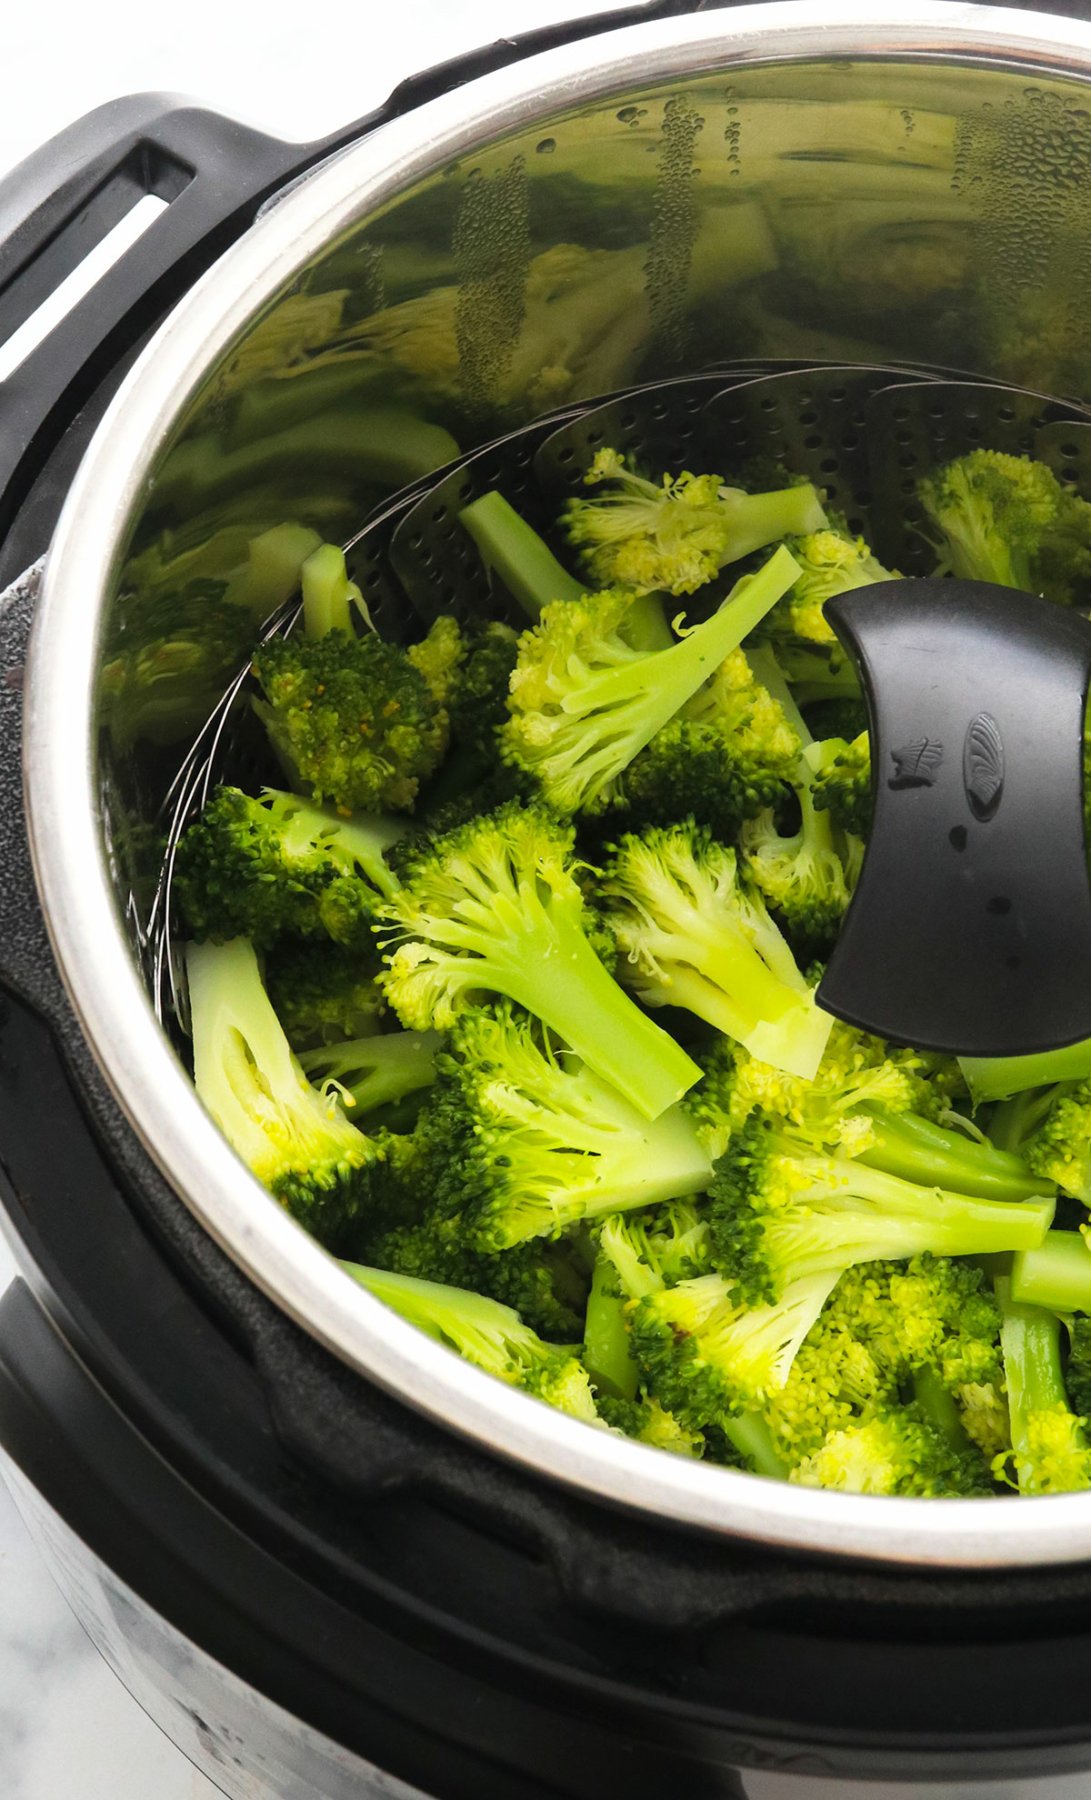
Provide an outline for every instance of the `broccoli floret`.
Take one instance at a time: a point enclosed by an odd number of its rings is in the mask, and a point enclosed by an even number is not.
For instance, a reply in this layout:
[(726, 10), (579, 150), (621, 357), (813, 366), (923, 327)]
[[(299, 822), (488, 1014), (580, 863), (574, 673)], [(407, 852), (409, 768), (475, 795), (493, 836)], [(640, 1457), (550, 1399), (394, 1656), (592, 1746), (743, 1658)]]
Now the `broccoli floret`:
[(354, 1040), (331, 1043), (300, 1055), (301, 1066), (313, 1085), (336, 1099), (355, 1119), (429, 1087), (436, 1078), (436, 1058), (443, 1041), (439, 1032), (399, 1032), (365, 1036)]
[(804, 752), (813, 776), (813, 804), (818, 811), (827, 810), (836, 825), (857, 839), (865, 840), (870, 830), (873, 804), (869, 740), (866, 732), (850, 743), (837, 739), (822, 740), (812, 745)]
[(1029, 1167), (1057, 1184), (1060, 1189), (1087, 1204), (1091, 1204), (1091, 1080), (1061, 1083), (1048, 1089), (1019, 1097), (1024, 1103), (1018, 1110), (1024, 1130), (1019, 1149)]
[(807, 765), (801, 761), (795, 789), (799, 806), (799, 829), (786, 836), (778, 831), (775, 811), (769, 807), (742, 824), (738, 845), (748, 877), (782, 921), (797, 953), (807, 961), (827, 953), (835, 940), (852, 893), (845, 862), (839, 852), (829, 809), (816, 809), (810, 780), (803, 775)]
[(297, 941), (280, 939), (267, 955), (265, 972), (267, 989), (274, 1009), (296, 1052), (349, 1039), (358, 1039), (379, 1032), (386, 1009), (384, 998), (375, 978), (377, 964), (372, 951), (363, 952), (316, 939)]
[(837, 702), (858, 705), (864, 704), (859, 680), (853, 660), (839, 645), (822, 646), (793, 640), (780, 639), (776, 646), (777, 660), (800, 708), (808, 709), (819, 703)]
[(511, 628), (501, 622), (488, 622), (467, 639), (465, 657), (450, 688), (447, 699), (452, 744), (487, 760), (496, 755), (496, 731), (508, 718), (507, 706), (511, 675), (516, 663), (518, 637)]
[(692, 1200), (677, 1200), (640, 1212), (609, 1215), (599, 1229), (600, 1252), (612, 1265), (622, 1294), (627, 1300), (638, 1300), (662, 1287), (706, 1273), (709, 1266), (709, 1228)]
[(863, 698), (845, 697), (813, 701), (805, 705), (804, 711), (810, 734), (814, 739), (841, 738), (851, 741), (866, 731), (868, 727), (867, 707)]
[(688, 1112), (676, 1104), (649, 1122), (631, 1101), (529, 1020), (503, 1005), (494, 1012), (479, 1010), (463, 1013), (452, 1026), (449, 1051), (439, 1059), (444, 1085), (442, 1121), (437, 1129), (437, 1193), (465, 1197), (471, 1242), (498, 1251), (535, 1236), (555, 1236), (575, 1223), (704, 1189), (713, 1167)]
[(1011, 1450), (994, 1458), (993, 1474), (1026, 1495), (1068, 1492), (1091, 1487), (1091, 1449), (1086, 1438), (1084, 1419), (1071, 1410), (1062, 1370), (1060, 1347), (1061, 1323), (1055, 1313), (1039, 1306), (1022, 1305), (1013, 1299), (1007, 1279), (996, 1281), (996, 1292), (1002, 1317), (1001, 1336), (1011, 1429)]
[(733, 835), (741, 822), (783, 801), (800, 756), (800, 741), (780, 702), (755, 677), (745, 653), (737, 649), (666, 725), (662, 726), (618, 778), (614, 804), (635, 823), (668, 824), (690, 816), (725, 839)]
[(978, 449), (941, 467), (920, 483), (918, 492), (927, 519), (923, 530), (938, 553), (939, 571), (1036, 593), (1062, 604), (1086, 599), (1091, 575), (1091, 506), (1059, 481), (1046, 464), (1024, 456), (1015, 456), (988, 449)]
[(367, 1290), (414, 1325), (487, 1372), (590, 1424), (600, 1423), (588, 1376), (572, 1350), (547, 1344), (510, 1307), (475, 1292), (348, 1262), (343, 1266)]
[(561, 812), (600, 811), (616, 796), (618, 779), (641, 751), (706, 681), (789, 585), (795, 566), (787, 552), (780, 549), (760, 570), (739, 582), (716, 612), (665, 650), (635, 650), (620, 633), (633, 596), (624, 590), (610, 590), (545, 607), (537, 626), (521, 636), (509, 702), (511, 716), (500, 737), (504, 758), (536, 779), (546, 800)]
[(282, 791), (267, 789), (254, 798), (233, 787), (219, 787), (179, 843), (174, 866), (174, 887), (191, 934), (199, 940), (244, 936), (265, 947), (284, 934), (327, 938), (359, 949), (371, 942), (371, 924), (381, 903), (395, 891), (397, 882), (383, 855), (400, 835), (400, 826), (382, 818), (345, 818)]
[(823, 529), (827, 522), (817, 491), (806, 483), (771, 493), (751, 494), (726, 486), (718, 475), (664, 475), (660, 484), (633, 473), (616, 450), (600, 449), (584, 479), (588, 487), (610, 484), (608, 490), (590, 497), (572, 497), (565, 506), (561, 524), (590, 578), (601, 587), (621, 586), (645, 592), (663, 591), (676, 595), (690, 594), (715, 577), (721, 568), (783, 538)]
[(833, 1021), (814, 1004), (813, 993), (795, 963), (790, 948), (768, 914), (761, 896), (739, 881), (736, 854), (689, 821), (669, 829), (648, 831), (642, 838), (629, 834), (614, 848), (603, 890), (608, 905), (607, 919), (625, 959), (621, 974), (647, 1006), (682, 1006), (739, 1041), (765, 1061), (805, 1077), (812, 1077), (819, 1064)]
[(703, 1434), (685, 1426), (653, 1397), (645, 1396), (629, 1399), (600, 1394), (596, 1399), (600, 1416), (612, 1429), (643, 1443), (676, 1454), (700, 1457), (704, 1447)]
[[(330, 800), (340, 811), (411, 810), (422, 782), (437, 768), (449, 741), (447, 713), (408, 652), (370, 632), (360, 637), (335, 628), (315, 640), (298, 634), (270, 639), (255, 652), (252, 663), (265, 699), (255, 703), (276, 751), (297, 785), (310, 791), (316, 801)], [(447, 642), (446, 622), (440, 620), (442, 644)]]
[(793, 1467), (788, 1478), (798, 1484), (854, 1493), (931, 1497), (981, 1497), (993, 1493), (988, 1464), (976, 1447), (956, 1448), (924, 1416), (918, 1406), (910, 1405), (882, 1412), (830, 1434), (819, 1449)]
[(942, 1257), (1034, 1248), (1042, 1242), (1052, 1220), (1054, 1202), (1048, 1198), (1012, 1202), (984, 1199), (909, 1181), (844, 1154), (820, 1152), (780, 1122), (755, 1114), (735, 1136), (718, 1162), (711, 1190), (710, 1226), (716, 1260), (750, 1301), (774, 1300), (794, 1281), (833, 1269), (840, 1273), (855, 1263), (908, 1257), (929, 1251)]
[(787, 1284), (776, 1303), (746, 1305), (731, 1279), (714, 1272), (652, 1291), (633, 1305), (630, 1316), (634, 1357), (650, 1391), (688, 1427), (698, 1430), (710, 1423), (722, 1425), (733, 1415), (753, 1410), (786, 1382), (796, 1353), (816, 1321), (837, 1278), (837, 1272), (809, 1275)]
[(445, 1216), (433, 1207), (416, 1220), (388, 1224), (378, 1233), (362, 1234), (352, 1253), (366, 1256), (369, 1262), (393, 1272), (476, 1291), (514, 1308), (535, 1331), (550, 1339), (571, 1344), (582, 1335), (588, 1282), (567, 1242), (530, 1241), (498, 1254), (472, 1248), (462, 1212)]
[(1085, 1418), (1091, 1416), (1091, 1320), (1081, 1316), (1070, 1320), (1068, 1328), (1069, 1352), (1065, 1373), (1065, 1385), (1069, 1403), (1076, 1414)]
[(834, 527), (789, 539), (787, 546), (802, 570), (791, 590), (764, 619), (760, 634), (778, 644), (837, 646), (837, 637), (824, 612), (825, 602), (835, 595), (865, 586), (898, 579), (898, 574), (883, 567), (864, 540)]
[(194, 1080), (198, 1096), (237, 1154), (300, 1222), (332, 1248), (342, 1241), (358, 1216), (367, 1209), (370, 1170), (389, 1155), (386, 1143), (369, 1139), (347, 1120), (338, 1104), (309, 1085), (266, 995), (253, 946), (239, 937), (229, 943), (190, 945), (186, 957), (193, 1039)]
[(500, 995), (525, 1008), (558, 1035), (587, 1066), (626, 1094), (641, 1114), (655, 1119), (699, 1079), (700, 1069), (672, 1039), (644, 1015), (607, 972), (587, 933), (596, 924), (577, 878), (572, 829), (540, 809), (515, 804), (419, 847), (405, 870), (405, 885), (387, 906), (393, 951), (381, 981), (390, 1004), (409, 1029), (447, 1029), (461, 1010), (491, 995)]

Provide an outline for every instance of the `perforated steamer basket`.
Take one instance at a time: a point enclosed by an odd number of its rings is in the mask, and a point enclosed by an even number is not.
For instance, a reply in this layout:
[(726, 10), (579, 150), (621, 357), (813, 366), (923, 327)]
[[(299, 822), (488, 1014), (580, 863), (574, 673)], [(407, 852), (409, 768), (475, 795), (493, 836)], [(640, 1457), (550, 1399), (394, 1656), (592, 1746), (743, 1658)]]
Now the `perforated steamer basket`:
[[(345, 539), (400, 476), (389, 460), (406, 410), (473, 445), (549, 410), (643, 381), (745, 359), (941, 365), (1062, 395), (1091, 392), (1091, 28), (1067, 20), (975, 6), (922, 5), (909, 17), (877, 21), (866, 7), (776, 4), (643, 25), (554, 51), (460, 88), (348, 150), (288, 191), (194, 289), (139, 360), (83, 461), (52, 548), (29, 674), (25, 780), (37, 877), (55, 949), (86, 1034), (135, 1129), (205, 1229), (287, 1313), (348, 1365), (449, 1427), (558, 1482), (687, 1525), (776, 1544), (904, 1562), (975, 1565), (1062, 1563), (1091, 1555), (1091, 1498), (919, 1502), (818, 1493), (680, 1460), (584, 1427), (467, 1367), (366, 1296), (246, 1173), (203, 1111), (151, 1008), (144, 956), (148, 866), (169, 779), (207, 704), (210, 659), (180, 582), (154, 584), (155, 545), (193, 553), (185, 574), (214, 591), (248, 537), (288, 515)], [(161, 631), (174, 606), (181, 644), (166, 704), (136, 719), (118, 709), (117, 657)], [(365, 442), (351, 422), (368, 409)]]

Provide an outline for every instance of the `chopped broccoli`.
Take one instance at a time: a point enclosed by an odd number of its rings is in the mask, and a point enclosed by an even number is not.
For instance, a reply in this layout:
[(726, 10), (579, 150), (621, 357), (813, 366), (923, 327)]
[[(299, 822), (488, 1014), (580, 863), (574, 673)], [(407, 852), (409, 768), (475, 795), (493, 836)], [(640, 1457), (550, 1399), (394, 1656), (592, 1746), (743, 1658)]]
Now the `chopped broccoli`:
[(797, 953), (807, 959), (826, 953), (832, 946), (852, 894), (844, 860), (837, 848), (831, 814), (815, 807), (811, 781), (801, 775), (795, 787), (799, 805), (799, 827), (787, 836), (778, 832), (775, 811), (769, 807), (743, 823), (739, 836), (739, 848), (746, 874), (783, 922)]
[(1061, 1082), (1078, 1081), (1091, 1076), (1091, 1037), (1062, 1048), (1033, 1054), (994, 1058), (959, 1057), (959, 1062), (975, 1105), (997, 1100), (1005, 1100), (1033, 1089)]
[(749, 1299), (773, 1301), (797, 1280), (834, 1269), (839, 1273), (855, 1263), (907, 1257), (929, 1251), (940, 1257), (1034, 1248), (1042, 1242), (1053, 1218), (1054, 1203), (1050, 1197), (1013, 1202), (979, 1198), (913, 1182), (868, 1166), (850, 1155), (821, 1152), (782, 1123), (755, 1114), (732, 1139), (718, 1163), (711, 1195), (710, 1227), (716, 1260)]
[(573, 1225), (611, 1212), (701, 1191), (711, 1178), (712, 1164), (688, 1113), (676, 1104), (649, 1122), (631, 1101), (529, 1020), (503, 1005), (494, 1012), (479, 1010), (462, 1013), (452, 1026), (449, 1052), (440, 1058), (444, 1106), (438, 1132), (437, 1194), (451, 1190), (465, 1201), (470, 1242), (498, 1251), (532, 1237), (555, 1235)]
[[(413, 1212), (412, 1179), (408, 1196), (404, 1188), (377, 1231), (360, 1231), (350, 1251), (391, 1272), (474, 1290), (514, 1308), (531, 1327), (546, 1338), (570, 1344), (582, 1334), (588, 1284), (567, 1242), (529, 1241), (499, 1254), (473, 1249), (461, 1212), (445, 1216), (435, 1206), (422, 1208), (420, 1218), (405, 1218)], [(392, 1219), (399, 1206), (404, 1217)]]
[(1057, 1184), (1062, 1191), (1091, 1205), (1091, 1083), (1091, 1079), (1075, 1082), (1065, 1082), (1043, 1090), (1032, 1090), (1018, 1098), (1022, 1105), (1010, 1103), (1006, 1114), (1019, 1116), (1022, 1133), (1019, 1149), (1029, 1167)]
[(802, 570), (790, 591), (765, 618), (760, 634), (778, 644), (837, 646), (837, 638), (824, 613), (825, 602), (839, 593), (900, 578), (880, 563), (863, 539), (833, 526), (802, 536), (790, 538), (787, 546)]
[(823, 646), (781, 638), (776, 645), (777, 660), (801, 708), (808, 709), (820, 703), (850, 703), (856, 706), (863, 704), (861, 687), (853, 660), (838, 644)]
[(443, 1040), (438, 1032), (399, 1032), (365, 1036), (353, 1040), (326, 1044), (300, 1055), (301, 1066), (312, 1084), (335, 1099), (357, 1118), (429, 1087), (436, 1077), (436, 1057)]
[(382, 902), (396, 891), (397, 882), (383, 855), (402, 833), (399, 824), (375, 817), (346, 818), (285, 792), (266, 788), (257, 799), (231, 787), (219, 787), (179, 843), (174, 867), (175, 889), (190, 932), (196, 939), (245, 936), (265, 947), (284, 934), (330, 938), (338, 943), (360, 948), (371, 942), (371, 925)]
[(1000, 1278), (995, 1284), (1002, 1317), (1001, 1336), (1011, 1429), (1011, 1449), (994, 1457), (993, 1474), (1027, 1495), (1070, 1492), (1091, 1487), (1091, 1451), (1084, 1429), (1085, 1421), (1071, 1410), (1062, 1370), (1060, 1348), (1061, 1322), (1054, 1313), (1038, 1306), (1025, 1306), (1013, 1300), (1007, 1280)]
[(603, 890), (608, 905), (607, 920), (627, 961), (621, 965), (623, 977), (648, 1006), (682, 1006), (736, 1039), (767, 1062), (808, 1078), (818, 1067), (833, 1021), (814, 1004), (813, 992), (795, 964), (791, 950), (766, 911), (763, 899), (739, 881), (736, 855), (690, 821), (669, 829), (648, 831), (642, 839), (629, 834), (614, 848)]
[(244, 938), (226, 943), (191, 945), (186, 956), (193, 1038), (194, 1078), (198, 1096), (235, 1151), (258, 1178), (320, 1239), (335, 1247), (368, 1203), (368, 1167), (384, 1161), (384, 1144), (369, 1139), (348, 1122), (338, 1104), (309, 1085), (277, 1019), (263, 985), (255, 952)]
[(936, 1497), (981, 1497), (993, 1493), (988, 1465), (976, 1447), (957, 1448), (926, 1418), (918, 1405), (895, 1406), (830, 1434), (818, 1450), (791, 1468), (789, 1479), (799, 1484), (853, 1493)]
[(642, 1212), (610, 1215), (603, 1221), (599, 1231), (600, 1253), (612, 1264), (621, 1292), (629, 1300), (638, 1300), (661, 1287), (705, 1273), (709, 1265), (709, 1237), (707, 1224), (691, 1199), (673, 1201)]
[(348, 578), (344, 554), (336, 545), (326, 543), (316, 548), (303, 563), (300, 574), (304, 630), (307, 639), (316, 640), (335, 630), (350, 637), (354, 631), (352, 608), (356, 608), (369, 627), (370, 620), (360, 587)]
[(635, 474), (615, 450), (600, 449), (584, 479), (589, 487), (610, 483), (608, 491), (589, 497), (570, 497), (562, 517), (562, 529), (579, 552), (588, 576), (600, 587), (622, 586), (644, 592), (663, 591), (679, 596), (692, 593), (716, 576), (721, 568), (783, 538), (823, 529), (827, 522), (817, 491), (805, 483), (771, 493), (751, 494), (726, 486), (718, 475), (664, 475), (660, 484)]
[[(425, 662), (430, 671), (438, 658), (415, 645), (411, 654), (370, 631), (359, 637), (337, 628), (315, 639), (297, 634), (271, 638), (254, 653), (253, 666), (265, 699), (254, 702), (273, 745), (295, 784), (307, 789), (316, 801), (330, 800), (341, 812), (412, 809), (421, 783), (436, 769), (448, 745), (448, 716), (417, 664)], [(443, 653), (452, 649), (448, 620), (436, 623), (424, 645), (436, 634)]]
[(626, 1301), (612, 1261), (601, 1252), (595, 1261), (585, 1317), (583, 1340), (583, 1360), (599, 1393), (625, 1403), (634, 1403), (639, 1379), (637, 1367), (631, 1352), (626, 1315)]
[(633, 597), (623, 590), (612, 590), (545, 607), (537, 626), (522, 635), (511, 681), (510, 718), (500, 737), (504, 756), (536, 779), (546, 800), (561, 812), (600, 811), (615, 797), (618, 780), (636, 756), (696, 692), (788, 586), (795, 566), (786, 551), (778, 551), (760, 570), (740, 581), (715, 613), (665, 650), (638, 651), (624, 641), (620, 629)]
[(927, 522), (923, 529), (938, 555), (940, 572), (1015, 588), (1062, 603), (1086, 602), (1091, 593), (1091, 505), (1060, 483), (1045, 463), (980, 447), (938, 469), (921, 482), (918, 491)]
[(451, 739), (456, 747), (475, 753), (486, 764), (496, 756), (496, 732), (509, 716), (507, 706), (511, 675), (516, 661), (518, 638), (511, 628), (499, 622), (488, 622), (466, 638), (465, 658), (458, 670), (447, 697)]
[(634, 1357), (651, 1393), (688, 1428), (699, 1430), (756, 1408), (787, 1380), (795, 1355), (820, 1314), (837, 1277), (837, 1271), (808, 1275), (787, 1285), (776, 1303), (747, 1305), (729, 1277), (713, 1272), (653, 1290), (632, 1306), (631, 1329)]
[(471, 1291), (347, 1262), (343, 1266), (362, 1286), (401, 1316), (479, 1368), (590, 1424), (600, 1423), (589, 1379), (573, 1350), (545, 1343), (511, 1307)]
[(597, 1401), (600, 1416), (614, 1430), (639, 1442), (676, 1454), (700, 1457), (704, 1447), (703, 1434), (685, 1426), (652, 1396), (625, 1398), (599, 1394)]
[(490, 576), (498, 579), (529, 619), (535, 620), (545, 607), (553, 603), (579, 601), (584, 591), (583, 585), (562, 567), (543, 540), (499, 492), (493, 490), (481, 496), (460, 512), (459, 521), (474, 542)]
[(487, 995), (501, 995), (524, 1007), (560, 1037), (590, 1068), (625, 1094), (644, 1117), (656, 1118), (693, 1085), (701, 1073), (690, 1057), (661, 1029), (645, 1017), (607, 971), (587, 934), (596, 925), (577, 878), (572, 830), (542, 810), (513, 804), (421, 846), (407, 864), (404, 886), (387, 905), (392, 953), (381, 980), (386, 996), (404, 1024), (413, 1029), (448, 1028), (462, 1009)]
[(800, 740), (782, 705), (755, 676), (747, 657), (738, 649), (727, 656), (716, 672), (649, 741), (617, 779), (614, 803), (634, 823), (665, 825), (690, 816), (723, 838), (732, 836), (742, 821), (785, 800), (799, 758)]
[(278, 1017), (295, 1051), (300, 1052), (352, 1038), (357, 1040), (380, 1031), (386, 1004), (376, 980), (377, 964), (371, 947), (365, 952), (311, 938), (298, 941), (280, 938), (267, 954), (265, 972), (267, 990)]
[(1069, 1354), (1065, 1371), (1065, 1384), (1069, 1404), (1078, 1415), (1085, 1417), (1091, 1416), (1091, 1320), (1085, 1317), (1075, 1317), (1068, 1322)]
[(804, 752), (813, 775), (813, 804), (818, 811), (827, 810), (836, 825), (858, 839), (866, 839), (870, 829), (872, 810), (872, 788), (869, 740), (866, 731), (850, 743), (837, 739), (818, 741)]

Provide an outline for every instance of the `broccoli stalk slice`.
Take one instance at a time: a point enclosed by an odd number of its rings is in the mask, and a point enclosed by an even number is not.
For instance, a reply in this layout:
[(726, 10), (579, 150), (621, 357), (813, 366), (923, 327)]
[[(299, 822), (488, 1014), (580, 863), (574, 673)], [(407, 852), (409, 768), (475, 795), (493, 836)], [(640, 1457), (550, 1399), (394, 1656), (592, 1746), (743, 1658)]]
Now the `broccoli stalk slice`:
[(589, 1380), (573, 1349), (546, 1344), (510, 1307), (472, 1291), (348, 1262), (341, 1264), (361, 1286), (409, 1322), (483, 1370), (512, 1385), (519, 1386), (576, 1417), (591, 1423), (599, 1423)]
[(403, 889), (391, 900), (387, 915), (403, 940), (380, 979), (391, 1005), (411, 1029), (447, 1028), (471, 998), (492, 992), (516, 1002), (553, 1030), (579, 1058), (627, 1098), (646, 1119), (656, 1119), (702, 1077), (700, 1068), (672, 1037), (641, 1012), (603, 965), (585, 932), (586, 903), (569, 863), (572, 833), (535, 809), (512, 805), (441, 838), (414, 864)]
[(740, 580), (715, 613), (661, 652), (635, 651), (619, 633), (630, 601), (626, 595), (608, 592), (586, 598), (578, 608), (547, 607), (536, 629), (523, 635), (511, 686), (510, 717), (500, 736), (506, 758), (538, 780), (548, 802), (562, 812), (601, 810), (612, 798), (613, 784), (650, 740), (673, 718), (791, 584), (796, 564), (782, 547), (755, 573)]
[(499, 579), (529, 619), (535, 621), (544, 607), (553, 602), (579, 600), (587, 589), (564, 569), (544, 542), (500, 493), (493, 489), (459, 512), (459, 522), (472, 538), (489, 573)]
[(354, 604), (366, 619), (367, 611), (360, 588), (348, 579), (344, 554), (336, 545), (326, 543), (319, 546), (303, 564), (301, 572), (304, 632), (307, 638), (318, 639), (335, 629), (350, 635), (354, 630), (351, 608)]
[(314, 1086), (352, 1108), (360, 1116), (429, 1086), (436, 1077), (435, 1057), (443, 1041), (440, 1033), (411, 1031), (363, 1037), (320, 1047), (300, 1055), (301, 1067)]
[(957, 1130), (945, 1128), (913, 1113), (894, 1114), (867, 1109), (872, 1122), (873, 1140), (859, 1153), (859, 1161), (914, 1182), (938, 1186), (965, 1194), (1010, 1201), (1055, 1194), (1055, 1184), (1033, 1174), (1018, 1156), (972, 1139)]
[(720, 1419), (719, 1424), (725, 1436), (748, 1463), (755, 1474), (776, 1479), (788, 1479), (788, 1466), (777, 1452), (772, 1431), (763, 1416), (758, 1411)]
[(1010, 1281), (1011, 1298), (1021, 1304), (1047, 1308), (1060, 1313), (1091, 1312), (1091, 1252), (1082, 1233), (1056, 1230), (1051, 1230), (1038, 1247), (1020, 1253), (1013, 1258)]
[(959, 1057), (958, 1061), (975, 1105), (997, 1100), (1005, 1100), (1031, 1089), (1062, 1081), (1081, 1080), (1091, 1075), (1091, 1037), (1062, 1048), (1025, 1055), (994, 1058)]
[[(1091, 1454), (1083, 1430), (1083, 1422), (1070, 1409), (1063, 1376), (1060, 1347), (1061, 1322), (1055, 1313), (1042, 1307), (1017, 1303), (1007, 1280), (999, 1277), (994, 1285), (1001, 1312), (1001, 1338), (1011, 1431), (1011, 1457), (1020, 1494), (1037, 1494), (1075, 1491), (1091, 1486)], [(1000, 1456), (994, 1464), (994, 1472), (1004, 1478), (1007, 1456)]]
[(238, 1155), (265, 1185), (277, 1193), (301, 1220), (316, 1229), (339, 1226), (353, 1211), (358, 1172), (377, 1158), (376, 1147), (345, 1118), (339, 1106), (309, 1085), (267, 998), (252, 945), (243, 938), (220, 944), (189, 945), (186, 960), (193, 1039), (194, 1081), (199, 1098)]
[(609, 1258), (600, 1254), (595, 1264), (585, 1320), (583, 1360), (595, 1384), (611, 1396), (628, 1400), (635, 1399), (638, 1383), (638, 1369), (631, 1352), (623, 1299), (613, 1265)]
[(936, 1370), (927, 1364), (913, 1371), (913, 1397), (926, 1422), (956, 1450), (966, 1450), (970, 1444), (956, 1401)]

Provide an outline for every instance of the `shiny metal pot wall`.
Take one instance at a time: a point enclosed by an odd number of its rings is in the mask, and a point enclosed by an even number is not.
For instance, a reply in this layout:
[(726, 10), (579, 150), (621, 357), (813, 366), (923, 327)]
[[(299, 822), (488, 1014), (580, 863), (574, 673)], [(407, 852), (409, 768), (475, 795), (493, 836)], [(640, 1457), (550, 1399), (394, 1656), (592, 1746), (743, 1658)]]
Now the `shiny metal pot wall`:
[[(363, 1294), (249, 1177), (201, 1109), (149, 1006), (140, 960), (141, 857), (166, 779), (237, 656), (249, 539), (286, 516), (344, 535), (383, 491), (503, 426), (628, 382), (742, 356), (943, 362), (1063, 393), (1091, 389), (1091, 29), (1060, 19), (960, 5), (923, 5), (900, 23), (863, 7), (804, 3), (748, 7), (591, 38), (478, 81), (381, 130), (294, 186), (192, 291), (133, 370), (81, 467), (52, 550), (28, 689), (27, 786), (35, 862), (56, 951), (86, 1031), (133, 1124), (200, 1221), (265, 1291), (344, 1361), (443, 1422), (548, 1475), (619, 1502), (722, 1533), (870, 1557), (966, 1564), (1066, 1561), (1091, 1554), (1091, 1498), (917, 1502), (824, 1494), (692, 1464), (582, 1426), (464, 1365)], [(216, 603), (229, 581), (234, 612)]]

